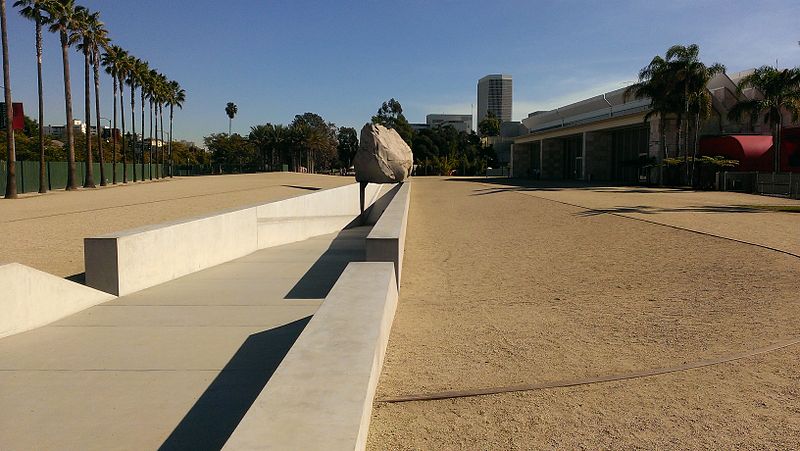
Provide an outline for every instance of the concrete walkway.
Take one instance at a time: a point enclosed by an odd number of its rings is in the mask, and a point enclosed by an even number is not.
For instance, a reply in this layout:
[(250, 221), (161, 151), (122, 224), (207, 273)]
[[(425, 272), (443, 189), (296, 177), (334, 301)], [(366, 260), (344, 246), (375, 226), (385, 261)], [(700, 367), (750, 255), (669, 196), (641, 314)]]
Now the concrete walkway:
[(363, 260), (366, 226), (260, 251), (248, 256), (103, 304), (39, 329), (0, 340), (0, 450), (45, 449), (220, 449), (348, 263)]

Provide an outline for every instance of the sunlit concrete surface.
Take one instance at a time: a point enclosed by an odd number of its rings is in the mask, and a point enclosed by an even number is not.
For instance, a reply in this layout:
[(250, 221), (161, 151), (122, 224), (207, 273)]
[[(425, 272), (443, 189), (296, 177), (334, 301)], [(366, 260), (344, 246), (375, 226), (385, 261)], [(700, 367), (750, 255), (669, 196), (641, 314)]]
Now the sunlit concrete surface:
[(48, 326), (0, 340), (0, 449), (216, 449), (222, 446), (349, 262), (364, 260), (364, 226), (291, 244), (265, 249), (236, 260), (96, 306)]

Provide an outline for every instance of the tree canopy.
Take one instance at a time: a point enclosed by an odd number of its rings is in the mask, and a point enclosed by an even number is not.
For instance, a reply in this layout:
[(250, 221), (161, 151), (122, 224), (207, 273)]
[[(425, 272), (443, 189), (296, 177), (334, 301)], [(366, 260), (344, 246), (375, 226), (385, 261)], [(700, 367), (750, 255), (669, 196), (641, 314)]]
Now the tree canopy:
[(478, 128), (481, 136), (498, 136), (500, 132), (501, 121), (493, 112), (489, 111), (484, 119), (478, 124)]
[(391, 129), (395, 129), (400, 136), (407, 144), (411, 145), (413, 138), (414, 132), (409, 123), (403, 114), (403, 110), (399, 101), (392, 98), (390, 100), (383, 102), (376, 115), (372, 117), (371, 122), (374, 124), (379, 124)]

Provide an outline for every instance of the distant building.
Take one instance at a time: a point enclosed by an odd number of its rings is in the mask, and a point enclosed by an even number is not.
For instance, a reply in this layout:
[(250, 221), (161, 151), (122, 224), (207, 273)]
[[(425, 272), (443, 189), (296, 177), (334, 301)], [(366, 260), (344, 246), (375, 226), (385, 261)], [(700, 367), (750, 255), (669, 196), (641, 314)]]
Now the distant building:
[(472, 131), (472, 114), (428, 114), (426, 117), (426, 124), (428, 127), (447, 126), (453, 126), (456, 130), (468, 133)]
[[(106, 126), (102, 127), (102, 132), (101, 137), (104, 139), (112, 139), (112, 129)], [(113, 130), (113, 134), (116, 138), (117, 142), (121, 140), (121, 133), (119, 129), (118, 128), (114, 128)]]
[(515, 138), (527, 134), (529, 129), (519, 121), (503, 122), (500, 128), (500, 134), (497, 136), (487, 136), (481, 137), (482, 144), (486, 146), (490, 145), (494, 148), (500, 167), (505, 167), (510, 165), (511, 161), (511, 149)]
[[(553, 180), (598, 180), (628, 183), (663, 183), (668, 175), (659, 164), (666, 158), (688, 158), (691, 147), (682, 143), (681, 125), (676, 114), (661, 118), (656, 114), (651, 114), (651, 99), (628, 96), (624, 87), (548, 111), (531, 112), (522, 122), (529, 132), (515, 137), (510, 156), (512, 172), (515, 177), (531, 177)], [(739, 160), (741, 168), (770, 172), (774, 167), (774, 152), (769, 124), (745, 120), (737, 121), (729, 119), (728, 113), (738, 101), (759, 99), (762, 95), (755, 89), (737, 90), (740, 80), (752, 71), (716, 74), (706, 85), (711, 100), (712, 114), (704, 121), (700, 130), (699, 155), (715, 156), (720, 155)], [(790, 137), (783, 142), (780, 151), (781, 172), (800, 172), (800, 145), (793, 147), (789, 142), (795, 134), (800, 137), (800, 126), (795, 133), (789, 126), (792, 121), (784, 114), (784, 136)]]
[[(12, 105), (13, 106), (12, 110), (13, 118), (12, 117), (13, 124), (13, 128), (15, 131), (24, 129), (24, 114), (23, 103), (13, 102)], [(0, 130), (7, 130), (6, 106), (6, 102), (0, 102)]]
[[(48, 125), (44, 127), (44, 134), (55, 139), (60, 139), (66, 136), (66, 125)], [(78, 134), (85, 134), (87, 129), (86, 125), (80, 120), (75, 119), (73, 122), (73, 133)]]
[(409, 124), (412, 129), (413, 130), (417, 132), (422, 130), (426, 130), (430, 128), (430, 126), (426, 123), (411, 123)]
[(479, 123), (482, 120), (491, 112), (503, 122), (510, 122), (512, 119), (512, 76), (505, 74), (494, 74), (483, 77), (478, 81), (477, 98), (478, 109), (477, 112), (477, 119)]

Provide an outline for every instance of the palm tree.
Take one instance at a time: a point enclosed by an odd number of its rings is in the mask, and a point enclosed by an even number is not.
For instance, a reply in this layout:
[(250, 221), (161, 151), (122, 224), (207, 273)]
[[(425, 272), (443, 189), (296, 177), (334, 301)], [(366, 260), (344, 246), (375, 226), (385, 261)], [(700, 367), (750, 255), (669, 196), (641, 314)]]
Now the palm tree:
[(170, 169), (169, 174), (172, 179), (173, 176), (173, 166), (174, 162), (172, 150), (173, 130), (173, 125), (174, 107), (182, 108), (183, 103), (185, 100), (185, 92), (176, 81), (171, 81), (169, 84), (169, 94), (167, 103), (170, 109), (169, 114), (169, 145), (168, 150), (170, 162)]
[(680, 100), (672, 94), (672, 79), (669, 72), (667, 63), (665, 59), (656, 55), (647, 66), (640, 70), (638, 77), (639, 81), (628, 87), (625, 92), (625, 97), (633, 96), (638, 99), (650, 98), (650, 111), (645, 115), (644, 120), (649, 121), (653, 115), (658, 115), (660, 134), (660, 153), (663, 158), (667, 158), (668, 154), (666, 146), (666, 120), (668, 116), (680, 110)]
[(154, 109), (154, 102), (156, 93), (157, 73), (154, 69), (151, 69), (147, 76), (146, 92), (149, 103), (149, 143), (148, 147), (149, 155), (149, 176), (150, 180), (153, 180), (154, 175), (153, 172), (154, 146), (153, 137), (153, 129), (154, 125), (153, 121)]
[[(100, 166), (101, 186), (107, 185), (107, 178), (105, 172), (105, 157), (102, 145), (100, 98), (100, 78), (99, 73), (101, 62), (101, 56), (100, 51), (108, 47), (110, 42), (107, 30), (102, 22), (98, 21), (93, 23), (91, 29), (93, 37), (92, 44), (92, 54), (93, 76), (95, 92), (95, 107), (97, 135), (98, 148), (100, 160)], [(113, 129), (111, 133), (113, 136)]]
[(123, 176), (123, 183), (127, 183), (126, 156), (126, 147), (125, 136), (126, 130), (124, 108), (124, 85), (130, 71), (130, 67), (132, 58), (124, 50), (120, 49), (119, 55), (120, 53), (119, 59), (115, 67), (119, 84), (120, 100), (120, 114), (122, 131), (121, 138), (121, 144), (120, 148), (122, 155), (122, 162), (123, 168), (122, 172)]
[(76, 9), (74, 0), (51, 0), (44, 5), (48, 14), (49, 32), (59, 33), (62, 52), (63, 72), (65, 95), (66, 128), (68, 156), (68, 170), (66, 190), (77, 190), (73, 125), (72, 102), (69, 61), (69, 47), (79, 39), (80, 35), (74, 32), (80, 13)]
[(144, 181), (144, 107), (144, 103), (146, 95), (146, 90), (149, 82), (147, 78), (150, 73), (150, 69), (146, 61), (138, 60), (136, 62), (136, 76), (139, 87), (139, 99), (141, 100), (142, 122), (142, 146), (141, 150), (142, 156), (142, 181)]
[(42, 25), (47, 23), (47, 18), (44, 12), (46, 4), (48, 0), (19, 0), (14, 3), (14, 7), (21, 8), (19, 12), (24, 17), (34, 22), (35, 26), (35, 40), (37, 59), (37, 68), (39, 123), (39, 142), (38, 142), (40, 162), (39, 173), (39, 193), (47, 193), (47, 188), (46, 177), (43, 116), (44, 103), (43, 96), (42, 65)]
[(90, 13), (89, 10), (81, 6), (77, 6), (78, 18), (75, 23), (75, 31), (80, 34), (82, 41), (77, 46), (84, 56), (84, 106), (86, 130), (86, 137), (85, 141), (86, 147), (86, 170), (85, 175), (84, 188), (96, 188), (93, 175), (93, 158), (91, 132), (91, 103), (90, 74), (91, 34), (90, 30), (92, 21), (98, 20), (99, 13)]
[(252, 126), (248, 139), (259, 151), (261, 159), (262, 170), (266, 170), (267, 165), (266, 160), (266, 155), (268, 151), (271, 151), (272, 147), (272, 143), (270, 135), (270, 130), (273, 126), (270, 123), (263, 125)]
[(164, 147), (164, 137), (163, 114), (163, 107), (169, 96), (169, 92), (168, 79), (163, 74), (159, 74), (158, 81), (158, 112), (160, 136), (160, 142), (159, 151), (160, 155), (159, 162), (159, 177), (164, 178), (164, 173), (166, 150)]
[(783, 126), (783, 110), (791, 114), (793, 121), (797, 121), (800, 116), (800, 68), (784, 69), (768, 66), (762, 66), (740, 80), (737, 88), (740, 93), (746, 88), (756, 88), (760, 93), (762, 98), (749, 99), (740, 101), (730, 110), (729, 115), (730, 119), (739, 120), (745, 114), (749, 115), (751, 122), (755, 122), (756, 118), (763, 113), (763, 122), (769, 125), (773, 136), (774, 172), (780, 172), (781, 133)]
[(7, 156), (8, 160), (7, 165), (7, 183), (6, 187), (5, 198), (9, 199), (18, 197), (17, 193), (15, 163), (16, 156), (15, 151), (15, 143), (13, 125), (13, 117), (12, 100), (10, 84), (10, 68), (6, 16), (6, 5), (5, 0), (0, 0), (0, 32), (2, 43), (3, 69), (4, 89), (4, 98), (6, 105), (6, 134)]
[(100, 103), (100, 88), (99, 79), (100, 57), (100, 50), (108, 47), (110, 41), (108, 37), (108, 33), (103, 23), (99, 19), (99, 13), (94, 13), (89, 16), (89, 21), (87, 31), (90, 54), (90, 63), (93, 69), (93, 75), (95, 95), (95, 110), (97, 137), (97, 147), (99, 155), (101, 186), (107, 186), (107, 179), (104, 165), (105, 161), (102, 143)]
[[(665, 54), (670, 73), (674, 80), (673, 95), (680, 96), (684, 105), (682, 117), (688, 119), (690, 115), (695, 115), (695, 144), (697, 143), (701, 115), (710, 113), (711, 99), (706, 87), (709, 80), (718, 73), (724, 73), (725, 67), (717, 62), (708, 67), (699, 60), (699, 46), (693, 44), (688, 46), (675, 45), (669, 48)], [(684, 151), (684, 158), (687, 177), (691, 177), (688, 164), (688, 151)], [(684, 149), (688, 149), (689, 128), (687, 125), (684, 137)], [(696, 157), (697, 145), (695, 145), (694, 151)]]
[[(116, 153), (116, 134), (117, 124), (118, 80), (121, 62), (123, 57), (124, 51), (120, 46), (112, 45), (105, 48), (105, 51), (101, 59), (102, 64), (105, 68), (105, 72), (111, 76), (113, 83), (113, 109), (111, 138), (112, 144), (112, 184), (117, 184), (116, 171), (117, 158)], [(123, 162), (124, 160), (124, 143), (123, 145)]]
[(139, 84), (139, 72), (141, 61), (133, 56), (129, 56), (126, 61), (127, 73), (128, 76), (127, 81), (130, 87), (131, 93), (131, 125), (132, 129), (131, 140), (131, 145), (133, 181), (137, 182), (137, 174), (136, 167), (137, 163), (136, 156), (136, 147), (137, 143), (135, 121), (135, 108), (136, 88)]
[(228, 102), (226, 106), (225, 111), (227, 115), (229, 118), (229, 136), (231, 133), (232, 120), (238, 112), (238, 107), (232, 102)]

